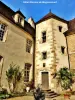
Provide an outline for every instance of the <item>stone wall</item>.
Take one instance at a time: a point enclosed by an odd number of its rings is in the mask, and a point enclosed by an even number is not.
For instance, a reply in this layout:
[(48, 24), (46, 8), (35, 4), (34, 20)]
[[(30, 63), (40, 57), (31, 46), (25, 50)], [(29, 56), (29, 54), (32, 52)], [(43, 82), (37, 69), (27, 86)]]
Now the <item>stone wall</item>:
[(70, 65), (70, 69), (75, 69), (75, 42), (74, 44), (75, 40), (75, 34), (72, 32), (71, 32), (67, 34), (69, 34), (71, 33), (71, 35), (66, 36), (67, 40), (68, 48), (69, 55)]
[[(53, 80), (52, 78), (54, 77), (51, 75), (62, 67), (69, 67), (68, 64), (68, 59), (67, 50), (66, 43), (66, 39), (63, 33), (66, 31), (67, 31), (68, 28), (66, 23), (56, 20), (52, 18), (51, 18), (36, 25), (36, 43), (35, 58), (35, 86), (37, 86), (37, 84), (42, 84), (42, 79), (41, 72), (48, 72), (49, 74), (49, 89), (52, 89), (53, 87), (53, 85), (56, 89), (55, 85), (56, 85)], [(42, 32), (45, 31), (46, 31), (46, 42), (44, 43), (42, 43)], [(43, 51), (47, 51), (47, 58), (46, 60), (42, 60), (42, 53)], [(64, 46), (65, 48), (65, 54), (62, 54), (61, 51), (61, 46)], [(59, 32), (58, 26), (62, 26), (62, 32)], [(43, 67), (43, 63), (46, 63), (46, 67)]]
[[(8, 88), (8, 83), (6, 77), (6, 71), (8, 70), (9, 66), (12, 62), (17, 65), (19, 65), (21, 70), (23, 70), (25, 65), (25, 63), (29, 63), (32, 64), (31, 68), (30, 69), (30, 79), (29, 79), (30, 81), (33, 77), (33, 44), (34, 45), (32, 36), (28, 33), (24, 31), (20, 28), (12, 24), (9, 20), (2, 16), (0, 16), (0, 21), (1, 21), (7, 25), (7, 34), (6, 41), (4, 42), (0, 41), (0, 55), (3, 56), (3, 61), (4, 59), (3, 64), (3, 69), (1, 81), (1, 85), (5, 88)], [(32, 42), (32, 53), (27, 53), (26, 50), (26, 40), (27, 38), (31, 40)], [(19, 90), (23, 89), (22, 88), (22, 86), (19, 86), (20, 89)]]

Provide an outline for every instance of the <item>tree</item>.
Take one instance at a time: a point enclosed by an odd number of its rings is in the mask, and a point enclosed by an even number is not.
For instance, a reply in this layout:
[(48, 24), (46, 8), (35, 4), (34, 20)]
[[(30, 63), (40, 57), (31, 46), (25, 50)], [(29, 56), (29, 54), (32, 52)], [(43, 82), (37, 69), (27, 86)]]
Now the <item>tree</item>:
[(70, 89), (71, 91), (71, 87), (74, 81), (73, 80), (74, 73), (71, 72), (68, 68), (64, 67), (65, 68), (62, 68), (57, 72), (55, 76), (58, 82), (58, 85), (59, 83), (64, 90)]
[[(16, 92), (15, 90), (17, 83), (21, 80), (22, 74), (20, 70), (19, 71), (19, 66), (16, 65), (12, 63), (11, 65), (10, 63), (10, 68), (9, 68), (7, 72), (6, 70), (6, 74), (8, 82), (9, 88), (11, 92)], [(11, 89), (11, 84), (10, 86), (11, 82), (13, 86), (13, 91)]]

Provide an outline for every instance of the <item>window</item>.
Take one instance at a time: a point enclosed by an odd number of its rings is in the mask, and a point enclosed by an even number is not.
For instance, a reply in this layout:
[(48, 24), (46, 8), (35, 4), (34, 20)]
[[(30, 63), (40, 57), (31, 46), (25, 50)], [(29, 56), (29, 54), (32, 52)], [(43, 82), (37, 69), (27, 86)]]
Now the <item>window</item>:
[(3, 57), (0, 55), (0, 63)]
[(32, 44), (32, 41), (28, 39), (27, 38), (26, 45), (26, 52), (30, 53)]
[(18, 20), (18, 22), (21, 24), (22, 19), (19, 15)]
[(0, 83), (1, 81), (2, 72), (3, 66), (2, 67), (3, 64), (3, 58), (0, 54)]
[(47, 64), (43, 63), (43, 67), (47, 66), (45, 65)]
[(63, 55), (65, 52), (65, 47), (63, 46), (61, 46), (61, 51)]
[(47, 57), (47, 52), (43, 52), (42, 55), (43, 59), (46, 59)]
[(46, 31), (42, 33), (42, 43), (46, 42)]
[(1, 23), (0, 24), (0, 41), (3, 41), (4, 34), (6, 30), (6, 25)]
[(25, 64), (24, 75), (24, 80), (25, 82), (29, 82), (29, 76), (31, 64), (27, 63)]
[(62, 32), (62, 26), (59, 26), (59, 32)]

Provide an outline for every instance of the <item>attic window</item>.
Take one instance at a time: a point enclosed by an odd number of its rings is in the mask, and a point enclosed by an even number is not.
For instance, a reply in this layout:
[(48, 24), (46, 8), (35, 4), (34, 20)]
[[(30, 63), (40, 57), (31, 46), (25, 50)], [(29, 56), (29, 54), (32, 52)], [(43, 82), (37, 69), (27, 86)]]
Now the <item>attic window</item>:
[(62, 26), (57, 27), (59, 28), (59, 32), (62, 32)]

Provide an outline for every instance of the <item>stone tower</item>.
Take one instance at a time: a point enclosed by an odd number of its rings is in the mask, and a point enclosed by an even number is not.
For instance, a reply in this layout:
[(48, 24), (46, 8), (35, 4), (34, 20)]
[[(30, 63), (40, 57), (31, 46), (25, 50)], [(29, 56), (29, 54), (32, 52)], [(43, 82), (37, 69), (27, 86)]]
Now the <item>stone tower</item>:
[(35, 57), (35, 86), (38, 86), (36, 85), (41, 84), (43, 89), (45, 90), (50, 89), (56, 88), (55, 87), (55, 83), (53, 81), (53, 77), (54, 73), (62, 67), (69, 67), (68, 62), (67, 48), (66, 43), (66, 39), (63, 33), (68, 30), (68, 26), (67, 23), (69, 23), (65, 20), (61, 18), (50, 12), (36, 23), (36, 42)]

